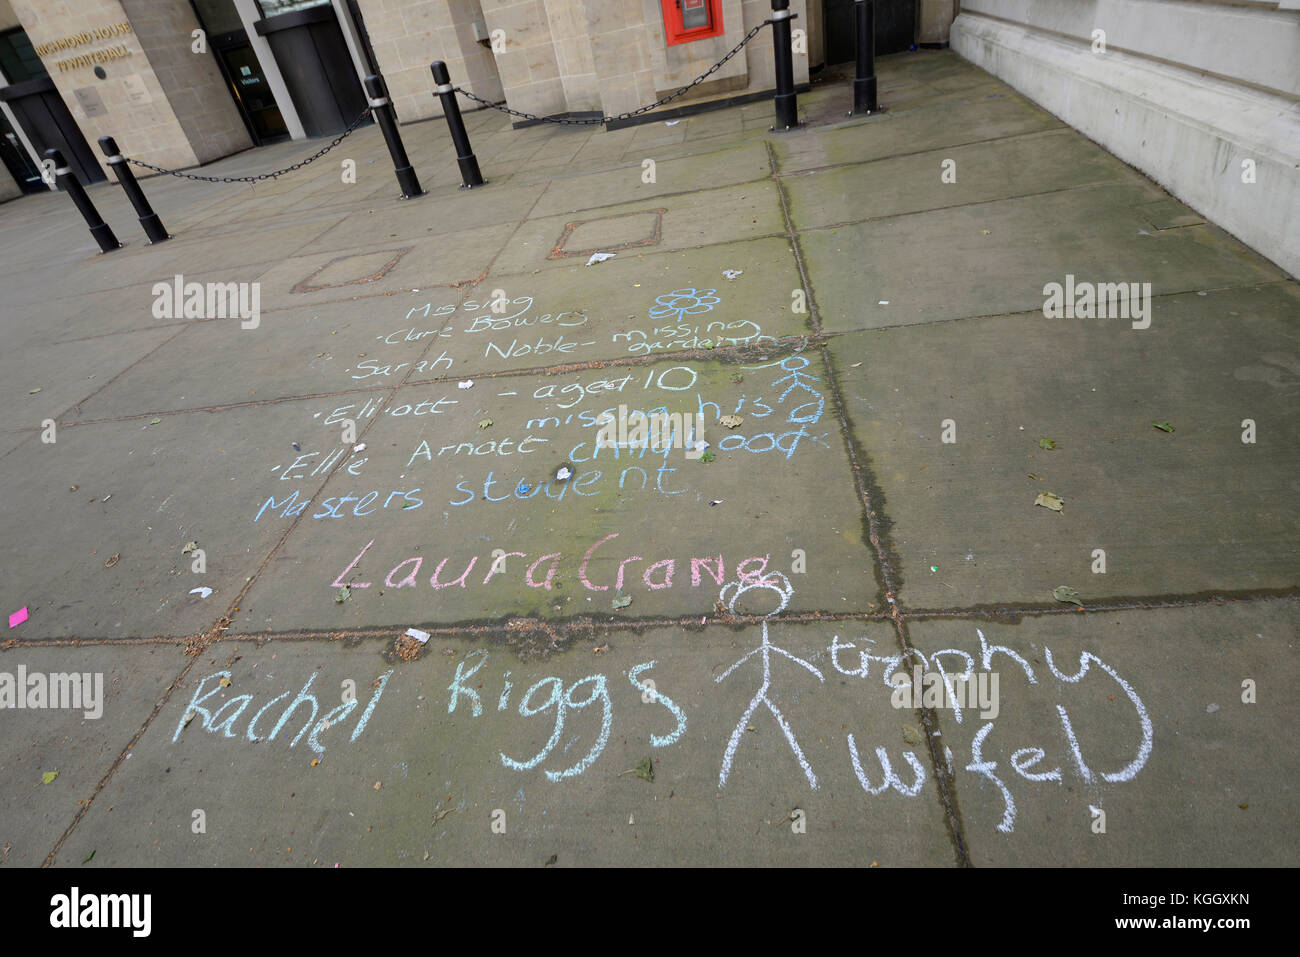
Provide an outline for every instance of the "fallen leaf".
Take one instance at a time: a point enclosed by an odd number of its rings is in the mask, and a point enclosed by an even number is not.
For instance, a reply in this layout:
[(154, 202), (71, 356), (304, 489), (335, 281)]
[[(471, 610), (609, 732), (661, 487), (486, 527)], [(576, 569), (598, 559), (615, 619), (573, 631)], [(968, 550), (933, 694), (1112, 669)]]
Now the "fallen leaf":
[(156, 417), (149, 421), (149, 425), (156, 425), (161, 423), (161, 418)]
[(1166, 422), (1157, 422), (1153, 421), (1152, 424), (1155, 428), (1159, 429), (1167, 433), (1172, 433), (1176, 430), (1173, 426)]
[(910, 725), (904, 724), (902, 727), (902, 735), (906, 743), (916, 746), (924, 742), (924, 736), (920, 730)]
[(227, 676), (223, 676), (219, 682), (220, 687), (225, 688), (230, 687), (232, 683), (231, 679)]
[(650, 757), (644, 757), (635, 769), (635, 775), (640, 778), (649, 782), (653, 782), (654, 778), (654, 773), (653, 764)]
[(1036, 481), (1042, 481), (1042, 478), (1033, 473), (1026, 473), (1029, 478)]
[(548, 866), (553, 865), (557, 863), (558, 857), (556, 854), (552, 854), (546, 862), (544, 866)]
[(95, 850), (92, 850), (88, 856), (80, 863), (85, 864), (92, 860), (95, 854)]
[(406, 502), (402, 507), (402, 509), (406, 509), (411, 508), (418, 507), (417, 503), (411, 502)]
[(42, 778), (42, 783), (47, 785), (53, 782), (59, 774), (59, 771), (48, 771), (43, 773)]
[(489, 428), (493, 425), (493, 420), (489, 418), (485, 418), (477, 423), (479, 429), (481, 430)]
[(1051, 492), (1047, 492), (1038, 494), (1033, 504), (1063, 513), (1063, 499)]
[(196, 541), (189, 541), (182, 547), (182, 554), (184, 555), (188, 554), (198, 548), (198, 545)]
[(732, 414), (720, 417), (719, 422), (726, 427), (733, 429), (739, 427), (743, 421), (743, 417)]
[(341, 604), (350, 598), (350, 588), (347, 586), (342, 586), (334, 597), (334, 601)]
[(1061, 585), (1053, 589), (1053, 596), (1059, 602), (1065, 602), (1077, 604), (1080, 607), (1084, 607), (1079, 597), (1079, 593), (1074, 589), (1067, 585)]
[(630, 605), (632, 601), (632, 596), (621, 596), (621, 591), (618, 597), (612, 598), (612, 606), (615, 610), (624, 608)]
[(1046, 450), (1057, 450), (1058, 446), (1051, 438), (1043, 438), (1039, 440), (1039, 447)]
[(105, 561), (105, 567), (113, 567), (117, 563), (120, 558), (120, 553), (116, 553)]
[(38, 387), (29, 391), (29, 395), (33, 395), (38, 393), (42, 391), (42, 387)]

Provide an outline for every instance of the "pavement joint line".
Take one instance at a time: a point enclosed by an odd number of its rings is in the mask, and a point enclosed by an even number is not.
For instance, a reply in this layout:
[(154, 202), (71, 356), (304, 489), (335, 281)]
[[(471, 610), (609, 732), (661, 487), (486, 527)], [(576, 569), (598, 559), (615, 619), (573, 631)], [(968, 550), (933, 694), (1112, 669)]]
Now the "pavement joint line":
[[(743, 360), (745, 352), (754, 350), (753, 346), (738, 345), (712, 349), (665, 352), (652, 355), (619, 357), (550, 366), (537, 366), (494, 372), (476, 373), (472, 371), (454, 376), (442, 376), (429, 379), (405, 379), (391, 386), (352, 389), (329, 392), (299, 394), (201, 407), (147, 411), (111, 417), (60, 422), (60, 427), (70, 428), (123, 422), (158, 416), (183, 415), (264, 406), (284, 403), (371, 393), (395, 393), (399, 388), (447, 383), (471, 376), (490, 379), (516, 377), (530, 377), (542, 373), (558, 375), (609, 367), (638, 366), (652, 364), (666, 358), (681, 358), (701, 360), (716, 360), (720, 356), (736, 356)], [(767, 348), (777, 348), (798, 343), (818, 346), (820, 336), (782, 336)], [(3, 434), (38, 434), (39, 428), (9, 430)], [(417, 357), (416, 363), (432, 349), (432, 343)], [(846, 333), (831, 333), (825, 335), (840, 335)]]
[(1014, 624), (1023, 618), (1038, 618), (1085, 613), (1108, 613), (1156, 611), (1170, 609), (1212, 607), (1230, 604), (1250, 604), (1283, 601), (1300, 601), (1300, 584), (1288, 590), (1277, 590), (1242, 592), (1218, 592), (1212, 597), (1153, 596), (1149, 599), (1135, 597), (1129, 600), (1111, 600), (1105, 603), (1091, 603), (1081, 608), (1073, 605), (1057, 607), (1044, 605), (1006, 606), (970, 606), (946, 609), (924, 608), (905, 612), (902, 616), (905, 620), (977, 620), (1001, 621)]
[[(990, 199), (882, 214), (861, 219), (843, 221), (822, 225), (803, 227), (802, 232), (817, 232), (837, 229), (850, 226), (927, 214), (933, 212), (967, 209), (999, 203), (1013, 202), (1021, 200), (1114, 186), (1133, 185), (1120, 180), (1100, 180), (1092, 182), (1027, 193), (998, 197)], [(1207, 222), (1193, 225), (1206, 226)], [(1153, 224), (1152, 229), (1158, 229)]]
[[(818, 339), (831, 339), (859, 334), (933, 327), (978, 320), (1012, 318), (1041, 315), (1042, 310), (1032, 308), (1025, 310), (930, 319), (915, 323), (906, 322), (844, 330), (828, 330), (819, 334)], [(1201, 292), (1211, 293), (1235, 291), (1275, 285), (1300, 284), (1297, 280), (1286, 276), (1275, 279), (1263, 279), (1222, 286), (1200, 288), (1196, 287), (1151, 294), (1151, 300), (1169, 299)]]
[[(73, 428), (94, 425), (118, 423), (159, 416), (182, 415), (227, 411), (235, 409), (260, 407), (290, 402), (341, 397), (370, 393), (392, 392), (394, 386), (386, 386), (275, 397), (259, 400), (252, 400), (201, 407), (148, 411), (95, 419), (84, 419), (60, 423), (60, 427)], [(39, 429), (25, 429), (19, 431), (39, 431)]]
[(780, 178), (789, 178), (854, 167), (863, 167), (878, 163), (975, 146), (1044, 135), (1062, 130), (1074, 130), (1067, 125), (1061, 124), (1040, 130), (978, 139), (957, 143), (949, 144), (939, 147), (888, 154), (867, 160), (854, 160), (801, 169), (777, 170), (776, 175)]
[[(914, 709), (920, 718), (938, 794), (956, 865), (961, 868), (970, 868), (975, 866), (970, 857), (969, 842), (965, 834), (955, 778), (948, 770), (948, 762), (943, 751), (941, 723), (937, 709), (929, 706)], [(905, 660), (915, 661), (918, 654), (911, 642), (906, 623), (895, 616), (894, 625)], [(927, 668), (924, 655), (919, 654), (922, 669)]]
[(617, 368), (644, 366), (668, 359), (707, 361), (725, 361), (718, 357), (735, 357), (742, 362), (748, 361), (747, 354), (761, 348), (765, 351), (780, 350), (783, 346), (803, 343), (800, 349), (791, 355), (797, 355), (810, 345), (819, 344), (820, 336), (806, 334), (798, 336), (782, 336), (761, 346), (741, 345), (704, 349), (669, 351), (639, 356), (620, 356), (608, 359), (595, 359), (549, 366), (535, 366), (492, 372), (477, 372), (472, 368), (457, 376), (441, 376), (430, 379), (411, 379), (406, 385), (421, 386), (453, 381), (467, 377), (488, 379), (535, 376), (539, 374), (560, 375), (610, 367)]
[[(498, 632), (513, 633), (530, 624), (546, 625), (552, 629), (572, 628), (586, 632), (638, 634), (649, 628), (674, 627), (697, 631), (762, 623), (758, 616), (708, 617), (702, 626), (694, 615), (594, 621), (584, 616), (553, 620), (515, 616), (500, 624), (471, 620), (422, 626), (431, 634), (452, 637), (469, 634), (493, 636)], [(1016, 625), (1023, 619), (1081, 614), (1076, 606), (1055, 608), (1029, 607), (935, 609), (925, 608), (908, 611), (833, 612), (819, 609), (783, 615), (781, 620), (797, 624), (844, 622), (906, 623), (932, 621), (982, 621)], [(1300, 602), (1300, 588), (1295, 593), (1234, 595), (1226, 593), (1214, 598), (1152, 602), (1139, 600), (1126, 604), (1088, 605), (1083, 612), (1116, 614), (1279, 602)], [(397, 637), (404, 633), (401, 625), (332, 629), (302, 629), (282, 631), (226, 633), (215, 635), (210, 644), (243, 640), (252, 642), (334, 640), (344, 633), (358, 640)], [(192, 636), (183, 635), (145, 637), (69, 637), (42, 639), (11, 638), (0, 644), (0, 653), (21, 648), (156, 646), (185, 644)]]
[[(771, 140), (765, 140), (765, 144), (787, 231), (791, 250), (808, 300), (809, 316), (826, 376), (830, 399), (848, 455), (851, 472), (866, 523), (868, 536), (874, 550), (881, 588), (886, 605), (884, 620), (892, 624), (900, 650), (907, 659), (914, 659), (916, 653), (908, 635), (897, 580), (889, 561), (885, 540), (891, 522), (873, 507), (874, 472), (864, 450), (861, 456), (850, 425), (842, 392), (822, 330), (819, 313), (812, 295), (810, 279), (784, 189), (777, 176), (777, 160)], [(957, 866), (970, 867), (971, 863), (959, 807), (955, 780), (945, 773), (946, 763), (939, 747), (939, 721), (933, 709), (921, 708), (919, 712), (926, 736), (926, 745), (947, 832)]]
[(56, 422), (60, 422), (75, 409), (79, 412), (81, 405), (89, 401), (104, 390), (170, 343), (184, 332), (183, 328), (164, 339), (125, 368), (121, 370), (101, 384), (93, 392), (64, 409), (65, 410), (54, 417)]
[(197, 654), (185, 662), (179, 673), (170, 684), (145, 720), (132, 736), (122, 751), (105, 772), (89, 796), (79, 808), (66, 828), (56, 841), (41, 866), (46, 869), (52, 867), (58, 853), (109, 781), (137, 744), (169, 701), (172, 694), (188, 674), (198, 660)]

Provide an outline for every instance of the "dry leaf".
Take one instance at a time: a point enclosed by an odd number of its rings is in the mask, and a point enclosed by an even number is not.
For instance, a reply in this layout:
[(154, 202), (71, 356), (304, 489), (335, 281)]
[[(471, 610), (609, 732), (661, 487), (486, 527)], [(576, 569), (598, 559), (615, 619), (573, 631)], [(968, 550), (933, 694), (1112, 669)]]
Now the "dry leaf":
[(733, 429), (739, 427), (743, 421), (743, 417), (734, 414), (731, 414), (720, 417), (719, 422), (726, 427)]
[(1038, 495), (1034, 501), (1034, 505), (1044, 507), (1059, 512), (1063, 512), (1063, 499), (1051, 492), (1045, 492)]

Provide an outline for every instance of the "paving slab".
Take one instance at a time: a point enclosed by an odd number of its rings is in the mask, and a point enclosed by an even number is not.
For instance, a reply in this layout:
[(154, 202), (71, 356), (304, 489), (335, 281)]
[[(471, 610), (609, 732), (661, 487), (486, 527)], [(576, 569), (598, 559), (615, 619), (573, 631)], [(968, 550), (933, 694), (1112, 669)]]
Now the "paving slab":
[[(785, 176), (780, 181), (789, 199), (791, 220), (803, 229), (1010, 198), (1103, 183), (1142, 181), (1138, 174), (1110, 154), (1079, 137), (1073, 130), (1052, 130), (981, 143)], [(1071, 163), (1060, 162), (1060, 150), (1071, 150)]]
[(442, 239), (449, 244), (455, 241), (455, 234), (471, 228), (515, 222), (524, 217), (546, 187), (502, 185), (472, 190), (458, 190), (453, 187), (441, 187), (438, 194), (399, 204), (389, 202), (377, 203), (374, 209), (359, 210), (341, 219), (334, 228), (310, 243), (310, 251), (351, 249), (431, 238)]
[[(1300, 613), (1295, 600), (1133, 613), (1066, 614), (1027, 620), (1018, 625), (944, 621), (911, 623), (911, 640), (933, 668), (955, 679), (967, 671), (990, 692), (997, 674), (997, 708), (964, 708), (938, 708), (942, 740), (951, 751), (953, 771), (972, 862), (981, 866), (1154, 867), (1283, 867), (1296, 865), (1295, 821), (1299, 767), (1294, 748), (1278, 740), (1271, 729), (1293, 727), (1300, 716), (1293, 696), (1283, 690), (1297, 679), (1295, 636)], [(882, 683), (874, 687), (882, 699), (894, 693)], [(1245, 702), (1247, 680), (1254, 684), (1253, 702)], [(873, 664), (872, 680), (879, 681), (881, 665)]]
[[(167, 645), (115, 648), (92, 646), (45, 648), (24, 643), (0, 653), (0, 798), (0, 866), (39, 867), (143, 725), (185, 662), (180, 649)], [(56, 775), (45, 784), (46, 774)], [(89, 855), (91, 847), (76, 862)]]
[(1009, 96), (1001, 99), (946, 103), (928, 108), (887, 113), (828, 130), (811, 129), (773, 141), (773, 149), (779, 171), (788, 172), (929, 151), (1063, 127), (1060, 121), (1042, 109), (1018, 97)]
[(58, 420), (79, 403), (108, 386), (117, 377), (179, 333), (177, 328), (160, 328), (80, 341), (34, 345), (0, 354), (0, 399), (18, 414), (11, 424), (43, 429), (47, 420)]
[[(295, 456), (291, 442), (307, 442), (306, 436), (290, 434), (312, 421), (302, 405), (285, 403), (234, 409), (218, 413), (181, 414), (60, 428), (54, 445), (31, 441), (0, 461), (7, 506), (0, 518), (6, 604), (32, 609), (25, 636), (98, 638), (184, 636), (202, 632), (214, 625), (272, 549), (284, 530), (241, 520), (248, 504), (278, 492), (283, 483), (261, 461), (279, 454)], [(196, 572), (195, 556), (182, 552), (190, 541), (204, 550), (203, 568)], [(203, 585), (214, 590), (207, 598), (190, 592)]]
[[(703, 616), (713, 610), (719, 570), (774, 568), (809, 568), (791, 608), (863, 612), (881, 604), (850, 464), (836, 426), (826, 414), (825, 371), (816, 357), (788, 356), (759, 368), (733, 363), (665, 360), (645, 367), (478, 379), (470, 390), (450, 382), (404, 388), (385, 404), (323, 399), (299, 416), (304, 458), (296, 466), (287, 450), (266, 457), (252, 469), (281, 476), (280, 490), (248, 495), (237, 521), (279, 534), (294, 526), (279, 556), (253, 586), (232, 627), (245, 631), (330, 630), (536, 615), (549, 620), (594, 614), (603, 621), (661, 615)], [(602, 412), (616, 420), (622, 404), (626, 420), (636, 411), (698, 416), (715, 461), (687, 458), (687, 449), (662, 442), (617, 450), (595, 449)], [(354, 418), (363, 449), (313, 497), (311, 468), (343, 452), (339, 431), (345, 418)], [(693, 439), (699, 420), (673, 422), (677, 445)], [(620, 592), (634, 603), (621, 612), (611, 607)], [(733, 430), (717, 420), (731, 413), (743, 419)], [(341, 604), (334, 599), (344, 584), (352, 596)], [(819, 493), (809, 498), (804, 491), (814, 480)], [(557, 480), (561, 466), (572, 476)]]
[[(1153, 299), (1150, 327), (1139, 331), (1123, 320), (1046, 319), (1039, 313), (837, 337), (829, 346), (853, 431), (869, 459), (891, 521), (904, 602), (912, 608), (967, 606), (994, 601), (1051, 606), (1053, 588), (1070, 584), (1086, 604), (1160, 594), (1201, 595), (1219, 590), (1291, 589), (1300, 586), (1300, 527), (1287, 507), (1300, 469), (1297, 427), (1288, 411), (1300, 386), (1299, 292), (1293, 283), (1282, 283)], [(1047, 491), (1065, 500), (1060, 513), (1033, 503)], [(1246, 418), (1254, 421), (1254, 443), (1243, 442)], [(1169, 423), (1176, 431), (1167, 434), (1152, 423)], [(1056, 443), (1055, 451), (1039, 447), (1043, 438)]]
[[(1149, 283), (1153, 296), (1287, 278), (1285, 274), (1216, 227), (1207, 225), (1157, 231), (1134, 209), (1162, 196), (1152, 184), (1117, 184), (1082, 188), (900, 216), (830, 229), (802, 231), (800, 237), (823, 327), (836, 332), (1043, 309), (1048, 284), (1068, 281)], [(943, 249), (944, 255), (916, 256), (916, 249)], [(841, 267), (845, 255), (851, 255), (858, 267), (850, 270)]]
[[(261, 402), (295, 396), (346, 393), (395, 383), (382, 381), (365, 371), (379, 353), (375, 342), (376, 334), (389, 332), (379, 316), (393, 307), (403, 313), (416, 298), (427, 304), (428, 298), (408, 295), (383, 300), (382, 307), (352, 302), (266, 312), (251, 329), (239, 317), (197, 321), (159, 330), (172, 338), (102, 390), (77, 406), (74, 419), (80, 421)], [(429, 347), (428, 339), (414, 344), (413, 359)], [(96, 348), (103, 340), (96, 339), (80, 344), (85, 349)]]
[[(475, 288), (478, 295), (466, 300), (439, 335), (439, 349), (428, 354), (453, 363), (438, 367), (437, 374), (469, 375), (596, 360), (638, 357), (721, 347), (764, 347), (782, 338), (805, 336), (809, 331), (806, 314), (795, 313), (793, 292), (802, 286), (789, 242), (784, 236), (651, 254), (634, 247), (618, 252), (614, 258), (588, 266), (585, 258), (568, 259), (554, 268), (513, 275), (491, 273)], [(396, 330), (405, 325), (395, 313), (390, 328)], [(654, 228), (648, 217), (640, 217), (642, 227)], [(429, 378), (428, 370), (415, 376)]]
[(285, 308), (394, 295), (434, 288), (465, 285), (478, 281), (517, 226), (512, 222), (445, 233), (437, 238), (394, 240), (370, 246), (306, 254), (274, 262), (261, 276), (263, 303), (267, 308)]
[[(655, 160), (653, 148), (647, 148), (643, 157), (633, 160), (623, 168), (595, 173), (577, 180), (559, 180), (552, 182), (529, 215), (537, 217), (621, 204), (632, 200), (752, 181), (770, 176), (771, 167), (765, 147), (760, 143), (750, 143), (722, 150), (675, 159)], [(645, 165), (645, 160), (654, 160), (653, 181), (647, 182), (651, 169)]]
[[(610, 639), (596, 655), (590, 641), (548, 661), (524, 660), (504, 646), (464, 640), (440, 642), (416, 661), (384, 661), (378, 641), (226, 643), (210, 648), (101, 794), (58, 858), (60, 865), (97, 852), (87, 867), (157, 864), (340, 866), (554, 865), (951, 865), (953, 860), (932, 774), (911, 771), (896, 715), (886, 703), (864, 712), (859, 688), (830, 669), (827, 627), (786, 625), (777, 617), (766, 631), (756, 625), (705, 638), (657, 628), (635, 639)], [(909, 796), (889, 787), (870, 794), (857, 779), (847, 745), (850, 734), (867, 756), (863, 771), (873, 789), (884, 779), (872, 752), (887, 743)], [(772, 677), (766, 699), (780, 712), (808, 768), (806, 774), (772, 712), (757, 697), (766, 667)], [(653, 781), (629, 773), (647, 756), (653, 762)], [(720, 784), (728, 744), (739, 723), (739, 740)], [(355, 687), (352, 707), (342, 700), (349, 681)], [(889, 629), (874, 624), (883, 642)]]
[(595, 211), (527, 219), (494, 264), (494, 271), (505, 273), (582, 265), (596, 252), (645, 254), (782, 234), (786, 228), (775, 183), (756, 181), (744, 184), (605, 207)]

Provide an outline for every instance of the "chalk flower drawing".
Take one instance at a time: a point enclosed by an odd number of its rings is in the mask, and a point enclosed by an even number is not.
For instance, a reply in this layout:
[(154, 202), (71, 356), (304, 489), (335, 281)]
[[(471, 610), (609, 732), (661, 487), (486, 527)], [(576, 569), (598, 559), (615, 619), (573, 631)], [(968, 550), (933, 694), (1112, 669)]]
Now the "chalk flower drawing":
[[(809, 671), (824, 683), (824, 676), (815, 666), (770, 643), (769, 638), (768, 623), (765, 619), (761, 624), (762, 632), (761, 644), (736, 662), (714, 681), (719, 683), (756, 654), (762, 655), (762, 683), (735, 727), (727, 746), (720, 771), (719, 786), (725, 786), (738, 745), (750, 719), (761, 704), (766, 705), (777, 721), (813, 789), (819, 788), (815, 774), (800, 748), (789, 723), (768, 696), (771, 685), (771, 654), (774, 652), (785, 657)], [(762, 588), (773, 591), (779, 599), (777, 608), (764, 617), (771, 618), (785, 609), (794, 590), (784, 574), (773, 571), (766, 577), (743, 578), (725, 585), (719, 596), (731, 613), (735, 615), (735, 602), (742, 595), (755, 589)]]
[(649, 311), (649, 317), (654, 320), (669, 319), (680, 322), (685, 315), (696, 315), (710, 312), (722, 301), (715, 294), (717, 289), (707, 289), (683, 288), (658, 296)]

